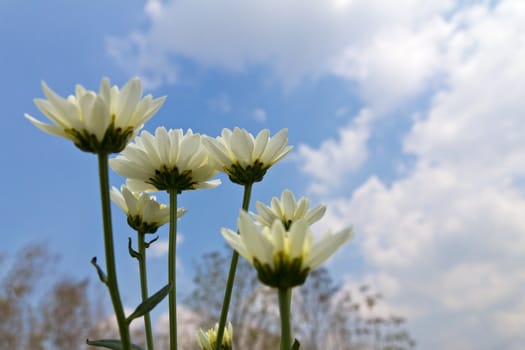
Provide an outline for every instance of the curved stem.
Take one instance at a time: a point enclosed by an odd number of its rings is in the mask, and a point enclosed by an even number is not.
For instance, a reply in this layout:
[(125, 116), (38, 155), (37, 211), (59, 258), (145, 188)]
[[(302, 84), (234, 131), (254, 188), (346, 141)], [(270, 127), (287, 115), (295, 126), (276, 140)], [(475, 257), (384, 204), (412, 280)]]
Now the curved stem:
[(290, 313), (291, 305), (291, 288), (279, 288), (278, 291), (279, 305), (281, 324), (281, 335), (280, 350), (290, 350), (292, 344), (291, 323)]
[(169, 191), (170, 203), (170, 217), (168, 259), (168, 283), (172, 286), (169, 293), (169, 318), (170, 340), (170, 350), (177, 350), (177, 326), (176, 283), (176, 242), (177, 220), (177, 192), (174, 190)]
[[(146, 252), (145, 233), (137, 231), (139, 258), (138, 256), (139, 265), (139, 269), (142, 301), (144, 302), (148, 297), (148, 286), (147, 282), (146, 259)], [(153, 336), (152, 332), (150, 311), (144, 314), (144, 323), (146, 339), (147, 346), (147, 350), (154, 350)]]
[(104, 244), (106, 264), (107, 274), (107, 280), (106, 284), (109, 291), (117, 322), (123, 350), (131, 350), (131, 344), (128, 324), (127, 324), (123, 308), (119, 291), (116, 273), (112, 227), (110, 201), (108, 166), (108, 155), (104, 153), (99, 153), (98, 158), (100, 186), (104, 234)]
[[(224, 299), (223, 301), (217, 334), (215, 350), (220, 350), (222, 344), (222, 340), (230, 303), (233, 287), (235, 276), (236, 269), (239, 257), (239, 254), (234, 250), (232, 254), (232, 258), (225, 291)], [(251, 194), (253, 184), (249, 183), (244, 186), (244, 191), (243, 198), (242, 209), (248, 211)]]

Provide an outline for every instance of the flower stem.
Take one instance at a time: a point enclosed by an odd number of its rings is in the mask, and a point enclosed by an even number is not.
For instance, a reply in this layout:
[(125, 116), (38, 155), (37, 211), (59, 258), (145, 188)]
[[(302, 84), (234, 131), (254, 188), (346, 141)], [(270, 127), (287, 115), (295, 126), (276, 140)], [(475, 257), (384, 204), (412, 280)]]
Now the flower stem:
[(290, 350), (292, 344), (291, 323), (290, 313), (291, 303), (291, 296), (292, 288), (279, 288), (278, 290), (279, 306), (281, 322), (281, 337), (280, 350)]
[(169, 190), (170, 204), (170, 223), (169, 232), (168, 265), (168, 283), (172, 286), (169, 293), (169, 318), (170, 340), (170, 350), (177, 350), (177, 316), (176, 293), (176, 242), (177, 220), (177, 190)]
[[(239, 254), (234, 249), (232, 256), (230, 268), (226, 286), (224, 298), (221, 311), (220, 319), (217, 334), (215, 350), (220, 350), (228, 313), (233, 287), (238, 259), (239, 259)], [(250, 200), (252, 188), (253, 183), (249, 183), (244, 186), (244, 190), (242, 208), (243, 210), (247, 211), (249, 207)]]
[(109, 185), (108, 162), (108, 155), (104, 153), (98, 153), (100, 187), (104, 235), (104, 242), (107, 276), (106, 284), (109, 291), (115, 314), (117, 321), (123, 350), (131, 350), (131, 345), (129, 327), (126, 320), (119, 291), (116, 273), (113, 236), (112, 228)]
[[(148, 297), (147, 273), (146, 268), (146, 252), (145, 233), (143, 232), (137, 231), (138, 244), (139, 258), (138, 256), (139, 265), (139, 269), (142, 301), (144, 302)], [(148, 312), (144, 314), (144, 323), (146, 339), (147, 346), (147, 350), (154, 350), (153, 335), (152, 336), (151, 320), (150, 313)]]

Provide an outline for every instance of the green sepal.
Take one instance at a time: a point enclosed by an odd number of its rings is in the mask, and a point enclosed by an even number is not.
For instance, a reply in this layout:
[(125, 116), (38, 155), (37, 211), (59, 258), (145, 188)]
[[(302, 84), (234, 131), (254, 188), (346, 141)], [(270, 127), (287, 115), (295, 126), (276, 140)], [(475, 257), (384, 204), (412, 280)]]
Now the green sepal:
[(168, 284), (144, 301), (135, 309), (133, 313), (126, 318), (126, 323), (130, 324), (132, 320), (138, 318), (142, 316), (150, 311), (167, 296), (173, 285)]
[(96, 268), (97, 272), (99, 278), (102, 283), (107, 284), (107, 276), (101, 268), (97, 263), (97, 258), (95, 257), (94, 256), (91, 260), (91, 264)]
[(83, 151), (98, 154), (104, 153), (105, 154), (118, 153), (122, 151), (134, 134), (134, 127), (128, 127), (124, 129), (115, 126), (113, 121), (108, 127), (105, 133), (102, 142), (98, 140), (95, 134), (91, 133), (86, 130), (76, 130), (75, 128), (65, 129), (65, 132), (78, 148)]
[(256, 182), (260, 182), (263, 178), (267, 171), (270, 166), (266, 166), (257, 159), (253, 164), (246, 167), (242, 167), (238, 162), (233, 164), (229, 167), (222, 169), (228, 176), (231, 181), (238, 184), (243, 185), (250, 185)]
[(300, 344), (298, 340), (296, 339), (294, 339), (294, 344), (293, 342), (291, 350), (299, 350), (300, 346)]
[(169, 192), (173, 191), (178, 194), (185, 190), (189, 190), (194, 189), (195, 183), (192, 178), (191, 170), (186, 170), (180, 173), (176, 166), (169, 168), (166, 165), (162, 165), (161, 169), (155, 170), (155, 175), (151, 177), (145, 182), (151, 184), (160, 191), (165, 190)]
[(132, 241), (131, 237), (128, 237), (128, 251), (131, 257), (134, 258), (140, 259), (141, 258), (141, 254), (137, 251), (132, 248)]
[[(106, 348), (116, 350), (121, 350), (123, 349), (122, 344), (120, 340), (109, 339), (93, 340), (89, 340), (89, 339), (85, 341), (88, 345)], [(134, 344), (131, 344), (131, 349), (134, 350), (145, 350), (142, 348)]]

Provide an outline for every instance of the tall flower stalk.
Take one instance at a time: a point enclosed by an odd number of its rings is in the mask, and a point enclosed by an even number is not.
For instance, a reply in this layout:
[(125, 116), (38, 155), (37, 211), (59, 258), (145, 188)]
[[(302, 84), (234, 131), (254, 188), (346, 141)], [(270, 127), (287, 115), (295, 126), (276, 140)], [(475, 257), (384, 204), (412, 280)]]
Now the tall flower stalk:
[(162, 127), (156, 129), (155, 136), (145, 131), (117, 157), (110, 161), (113, 170), (127, 178), (127, 186), (134, 191), (167, 191), (170, 199), (170, 219), (168, 250), (168, 283), (171, 287), (168, 298), (170, 339), (170, 350), (177, 350), (176, 260), (177, 212), (177, 195), (183, 191), (204, 188), (213, 188), (221, 183), (217, 180), (209, 181), (217, 172), (208, 156), (208, 152), (202, 144), (201, 135), (193, 133), (190, 128), (185, 135), (181, 129), (169, 130)]
[[(148, 297), (148, 284), (147, 280), (146, 259), (146, 248), (145, 233), (137, 230), (138, 250), (139, 256), (138, 256), (140, 280), (141, 296), (143, 303)], [(154, 350), (154, 346), (150, 312), (146, 312), (144, 315), (144, 327), (146, 338), (146, 344), (148, 350)]]
[(46, 84), (42, 82), (42, 89), (47, 99), (35, 99), (34, 101), (39, 110), (55, 124), (46, 124), (27, 114), (24, 115), (31, 123), (44, 132), (71, 140), (79, 150), (96, 154), (98, 159), (100, 187), (104, 236), (104, 246), (107, 274), (102, 271), (94, 261), (102, 281), (107, 285), (117, 321), (121, 339), (119, 343), (122, 350), (131, 350), (131, 343), (128, 323), (125, 317), (118, 286), (115, 261), (110, 202), (108, 165), (108, 154), (120, 152), (143, 125), (148, 120), (154, 115), (164, 102), (165, 96), (154, 100), (150, 94), (141, 99), (142, 92), (141, 83), (138, 78), (131, 79), (120, 89), (116, 86), (110, 86), (109, 78), (102, 78), (99, 93), (85, 89), (81, 84), (76, 86), (74, 95), (63, 98), (50, 89)]
[[(237, 265), (238, 263), (239, 255), (237, 251), (233, 250), (232, 255), (230, 267), (227, 280), (223, 302), (221, 310), (220, 318), (217, 330), (217, 340), (215, 349), (220, 349), (225, 329), (229, 307), (231, 300)], [(250, 200), (252, 188), (252, 184), (246, 184), (244, 187), (243, 201), (242, 205), (242, 209), (247, 211), (249, 207)]]
[[(124, 212), (127, 216), (128, 225), (132, 228), (137, 231), (138, 247), (138, 253), (131, 248), (131, 238), (129, 250), (132, 257), (138, 258), (142, 302), (146, 303), (149, 295), (148, 288), (146, 265), (146, 249), (152, 242), (146, 244), (145, 237), (147, 233), (151, 234), (156, 232), (159, 227), (169, 222), (171, 213), (170, 208), (157, 202), (155, 197), (144, 193), (132, 193), (124, 184), (120, 192), (114, 187), (111, 192), (111, 198)], [(150, 313), (148, 310), (144, 315), (144, 323), (147, 346), (148, 350), (154, 350), (153, 333), (152, 334)], [(186, 212), (184, 209), (177, 209), (176, 217), (179, 218)]]
[[(283, 158), (291, 151), (292, 147), (288, 145), (288, 129), (283, 129), (271, 138), (268, 129), (261, 130), (255, 137), (244, 129), (236, 128), (232, 131), (226, 128), (222, 130), (221, 136), (214, 139), (209, 137), (204, 140), (209, 151), (216, 161), (218, 170), (224, 172), (232, 182), (244, 186), (242, 209), (248, 211), (253, 183), (262, 181), (268, 169)], [(218, 328), (215, 349), (220, 350), (231, 298), (239, 255), (234, 249), (232, 256)]]
[(177, 350), (177, 314), (176, 291), (176, 247), (177, 225), (176, 211), (177, 205), (177, 189), (172, 188), (168, 189), (170, 204), (170, 217), (168, 251), (168, 283), (173, 285), (168, 297), (169, 303), (169, 313), (170, 347), (171, 350)]
[(104, 247), (106, 263), (106, 272), (107, 274), (105, 283), (108, 289), (118, 325), (121, 343), (123, 350), (131, 350), (131, 344), (129, 328), (124, 312), (120, 295), (118, 284), (115, 264), (114, 245), (111, 214), (109, 185), (108, 162), (108, 155), (102, 152), (98, 154), (98, 158), (100, 185), (101, 201), (103, 222), (104, 234)]
[(280, 350), (290, 350), (292, 343), (293, 338), (291, 324), (291, 298), (292, 288), (278, 288), (278, 295), (279, 307), (281, 323), (281, 333)]
[(259, 280), (264, 284), (278, 290), (282, 334), (281, 345), (281, 350), (289, 350), (291, 346), (290, 309), (292, 288), (303, 284), (311, 271), (326, 260), (342, 245), (352, 237), (352, 230), (348, 228), (334, 234), (327, 232), (319, 242), (314, 243), (313, 235), (306, 217), (302, 217), (292, 223), (287, 228), (281, 220), (275, 220), (271, 227), (261, 225), (252, 221), (247, 212), (241, 211), (238, 221), (239, 233), (223, 228), (221, 232), (227, 243), (249, 262), (256, 269)]

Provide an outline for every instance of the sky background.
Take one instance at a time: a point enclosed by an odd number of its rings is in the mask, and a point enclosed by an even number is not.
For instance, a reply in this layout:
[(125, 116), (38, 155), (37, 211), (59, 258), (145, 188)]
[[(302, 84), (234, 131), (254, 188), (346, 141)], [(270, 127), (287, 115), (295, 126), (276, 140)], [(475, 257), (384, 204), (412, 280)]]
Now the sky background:
[[(145, 93), (167, 97), (166, 103), (144, 128), (152, 132), (159, 126), (188, 129), (215, 137), (224, 128), (243, 127), (254, 133), (266, 127), (273, 133), (288, 127), (293, 153), (269, 171), (263, 182), (254, 186), (253, 199), (267, 202), (287, 188), (329, 208), (317, 231), (353, 226), (357, 236), (327, 264), (338, 280), (350, 287), (368, 282), (383, 294), (388, 308), (406, 317), (419, 349), (521, 349), (525, 348), (525, 138), (525, 1), (363, 0), (262, 1), (228, 0), (71, 1), (1, 0), (0, 5), (0, 65), (3, 135), (0, 139), (2, 245), (0, 251), (13, 251), (29, 242), (41, 241), (62, 255), (61, 270), (68, 275), (93, 276), (90, 257), (103, 255), (96, 157), (80, 151), (68, 141), (42, 133), (23, 118), (24, 112), (45, 120), (32, 101), (42, 95), (41, 80), (62, 96), (72, 94), (77, 83), (96, 91), (104, 75), (120, 86), (136, 74), (143, 79)], [(216, 189), (182, 193), (179, 203), (190, 211), (179, 224), (182, 240), (178, 247), (179, 290), (190, 290), (193, 265), (203, 253), (222, 248), (221, 226), (234, 228), (243, 190), (222, 177), (223, 185)], [(127, 254), (126, 239), (132, 234), (117, 207), (113, 207), (119, 267), (124, 303), (133, 308), (138, 297), (136, 266)], [(165, 284), (165, 256), (159, 243), (149, 262), (153, 290)], [(112, 174), (112, 185), (119, 186), (124, 179)], [(167, 227), (158, 231), (162, 241), (167, 238)]]

